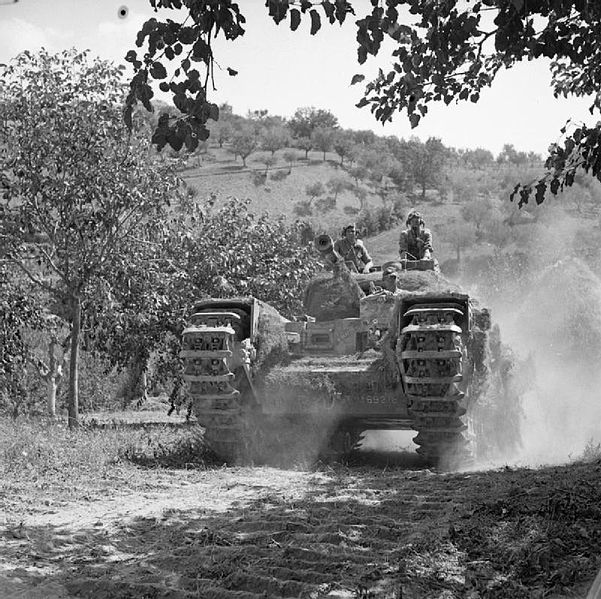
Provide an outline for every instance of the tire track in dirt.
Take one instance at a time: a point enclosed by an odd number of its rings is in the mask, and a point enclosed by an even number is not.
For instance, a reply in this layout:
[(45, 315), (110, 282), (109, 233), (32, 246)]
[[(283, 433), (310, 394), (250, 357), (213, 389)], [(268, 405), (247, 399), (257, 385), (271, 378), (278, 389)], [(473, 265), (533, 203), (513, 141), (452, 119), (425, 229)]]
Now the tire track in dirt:
[[(445, 514), (464, 499), (460, 484), (443, 488), (445, 477), (423, 472), (396, 471), (383, 474), (357, 471), (305, 473), (265, 469), (236, 469), (208, 472), (206, 481), (162, 493), (104, 501), (51, 514), (39, 514), (26, 521), (27, 540), (47, 574), (81, 598), (208, 597), (251, 599), (262, 597), (355, 597), (363, 596), (396, 597), (403, 587), (404, 597), (412, 597), (403, 586), (403, 563), (411, 554), (411, 546), (426, 535), (445, 534)], [(431, 486), (435, 480), (440, 480), (440, 492), (433, 497)]]
[[(533, 518), (551, 505), (557, 474), (507, 471), (442, 474), (398, 468), (338, 467), (319, 472), (300, 472), (261, 468), (221, 469), (207, 472), (202, 481), (160, 492), (97, 502), (57, 513), (32, 515), (25, 525), (26, 538), (10, 540), (12, 571), (5, 571), (6, 577), (20, 575), (25, 593), (5, 596), (33, 599), (75, 597), (82, 599), (176, 599), (183, 598), (256, 599), (265, 597), (414, 599), (466, 597), (561, 597), (569, 595), (517, 592), (506, 578), (511, 569), (492, 552), (483, 556), (477, 549), (481, 541), (504, 543), (511, 530), (524, 530), (524, 537), (515, 538), (516, 567), (522, 568), (520, 553), (535, 532), (540, 538), (522, 555), (529, 560), (553, 559), (538, 551), (548, 519), (537, 529)], [(534, 564), (532, 579), (541, 589), (548, 583), (549, 564)], [(582, 557), (582, 545), (571, 553), (589, 570), (595, 559)], [(599, 531), (596, 507), (590, 513), (590, 539)], [(592, 485), (597, 475), (583, 470), (581, 485)], [(566, 477), (565, 492), (569, 492), (572, 474), (567, 469), (560, 474)], [(558, 519), (558, 504), (554, 503), (552, 517)]]

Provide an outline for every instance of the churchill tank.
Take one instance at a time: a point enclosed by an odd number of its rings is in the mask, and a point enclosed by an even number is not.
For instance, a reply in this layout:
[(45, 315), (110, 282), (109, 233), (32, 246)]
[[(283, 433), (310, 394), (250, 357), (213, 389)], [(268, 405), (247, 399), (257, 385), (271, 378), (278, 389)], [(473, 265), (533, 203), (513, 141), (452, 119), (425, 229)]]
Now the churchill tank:
[(313, 242), (327, 269), (315, 275), (305, 290), (304, 313), (288, 319), (257, 297), (207, 298), (195, 304), (189, 323), (183, 333), (181, 355), (190, 408), (203, 429), (207, 444), (226, 462), (244, 462), (262, 460), (302, 449), (320, 459), (340, 459), (358, 448), (366, 430), (414, 430), (417, 450), (429, 464), (443, 468), (454, 467), (474, 457), (482, 431), (475, 420), (476, 407), (497, 371), (509, 368), (499, 357), (498, 329), (491, 330), (490, 312), (442, 275), (434, 260), (405, 260), (374, 267), (370, 273), (358, 273), (335, 252), (330, 236), (320, 235)]

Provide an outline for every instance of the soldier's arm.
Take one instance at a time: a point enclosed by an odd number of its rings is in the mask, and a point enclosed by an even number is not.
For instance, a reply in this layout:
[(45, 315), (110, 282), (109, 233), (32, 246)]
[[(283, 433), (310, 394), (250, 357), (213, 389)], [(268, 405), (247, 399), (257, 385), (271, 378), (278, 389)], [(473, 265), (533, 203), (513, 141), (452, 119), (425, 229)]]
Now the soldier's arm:
[(423, 259), (430, 259), (433, 251), (432, 244), (432, 235), (429, 229), (424, 230), (423, 243)]
[(401, 259), (407, 259), (408, 244), (407, 235), (406, 231), (401, 231), (399, 238), (399, 254)]
[(428, 250), (431, 252), (433, 251), (432, 240), (432, 235), (430, 230), (425, 228), (424, 233), (424, 250)]

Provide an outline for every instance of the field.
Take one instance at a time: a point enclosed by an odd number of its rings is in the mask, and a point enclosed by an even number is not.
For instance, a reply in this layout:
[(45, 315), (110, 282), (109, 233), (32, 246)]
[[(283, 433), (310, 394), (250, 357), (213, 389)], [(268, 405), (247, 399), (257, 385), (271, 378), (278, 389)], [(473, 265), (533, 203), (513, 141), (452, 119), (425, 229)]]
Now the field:
[(260, 597), (363, 598), (477, 598), (584, 597), (600, 564), (597, 541), (601, 532), (601, 463), (596, 452), (588, 453), (589, 462), (535, 469), (502, 467), (445, 474), (426, 470), (408, 450), (359, 452), (351, 463), (277, 469), (263, 466), (223, 468), (203, 446), (194, 427), (157, 425), (131, 428), (84, 429), (71, 433), (60, 426), (37, 425), (31, 422), (2, 423), (0, 503), (1, 546), (0, 595), (4, 599), (111, 598), (217, 598), (256, 599)]
[[(448, 474), (428, 469), (414, 451), (410, 434), (369, 435), (365, 446), (346, 463), (309, 463), (299, 460), (281, 468), (265, 465), (226, 467), (205, 446), (200, 428), (180, 415), (167, 416), (168, 406), (157, 399), (143, 411), (83, 413), (83, 427), (70, 431), (61, 423), (32, 419), (0, 419), (0, 599), (170, 599), (191, 598), (258, 599), (262, 597), (364, 599), (500, 599), (585, 597), (601, 565), (598, 543), (601, 531), (601, 446), (592, 441), (568, 457), (518, 463), (503, 460)], [(597, 379), (582, 367), (583, 332), (596, 342), (601, 336), (601, 322), (591, 318), (591, 310), (601, 312), (601, 285), (594, 272), (577, 263), (547, 272), (549, 293), (510, 268), (518, 292), (509, 299), (492, 286), (464, 279), (505, 317), (524, 314), (522, 334), (541, 317), (542, 332), (562, 334), (563, 348), (573, 342), (579, 364), (544, 363), (554, 350), (552, 342), (535, 345), (542, 366), (538, 378), (543, 384), (536, 399), (548, 408), (542, 457), (561, 447), (569, 424), (582, 436), (595, 433), (598, 420)], [(248, 198), (254, 210), (294, 218), (293, 207), (310, 184), (343, 174), (335, 156), (310, 152), (308, 161), (299, 160), (283, 178), (271, 179), (273, 172), (289, 171), (281, 162), (261, 181), (255, 176), (264, 170), (258, 155), (244, 168), (224, 151), (211, 147), (210, 155), (181, 173), (202, 199), (212, 194)], [(567, 202), (558, 226), (554, 204), (536, 226), (536, 258), (546, 267), (565, 250), (548, 240), (593, 234), (597, 224)], [(442, 263), (455, 257), (455, 250), (444, 235), (446, 226), (460, 218), (464, 202), (452, 197), (419, 205), (435, 235), (436, 255)], [(338, 197), (337, 208), (315, 219), (314, 225), (334, 235), (350, 217), (343, 207), (358, 208), (358, 200), (347, 190)], [(365, 240), (376, 264), (397, 257), (398, 226)], [(464, 251), (465, 260), (493, 253), (492, 245), (481, 241)], [(558, 317), (558, 326), (547, 326), (550, 313)], [(382, 205), (378, 197), (368, 197), (369, 206)], [(502, 179), (500, 171), (478, 176)], [(541, 309), (541, 293), (550, 302)], [(535, 231), (528, 223), (525, 238)], [(562, 312), (554, 304), (561, 297)], [(533, 433), (541, 435), (541, 422)]]

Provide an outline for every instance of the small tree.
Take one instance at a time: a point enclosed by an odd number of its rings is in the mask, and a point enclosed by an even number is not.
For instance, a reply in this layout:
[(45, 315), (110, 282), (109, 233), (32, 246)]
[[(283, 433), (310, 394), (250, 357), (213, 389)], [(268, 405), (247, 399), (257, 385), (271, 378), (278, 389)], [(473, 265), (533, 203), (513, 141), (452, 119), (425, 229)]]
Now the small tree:
[(334, 129), (319, 127), (314, 130), (311, 136), (312, 141), (315, 148), (323, 152), (323, 160), (325, 163), (326, 157), (326, 152), (330, 151), (333, 146), (335, 133)]
[(262, 149), (270, 152), (272, 157), (274, 156), (275, 152), (285, 147), (289, 144), (289, 133), (284, 127), (281, 126), (277, 127), (270, 127), (263, 130), (260, 137), (260, 144)]
[(326, 191), (323, 183), (318, 181), (305, 187), (305, 192), (308, 197), (309, 195), (309, 205), (312, 205), (316, 198), (322, 196)]
[(461, 209), (461, 214), (465, 220), (474, 224), (475, 228), (476, 234), (480, 235), (483, 225), (492, 218), (495, 208), (493, 201), (489, 198), (473, 198), (466, 203)]
[(273, 165), (277, 163), (277, 159), (272, 155), (268, 155), (266, 156), (262, 156), (259, 161), (265, 165), (265, 169), (264, 173), (266, 177), (269, 170)]
[(420, 190), (421, 201), (423, 202), (426, 197), (426, 190), (430, 187), (437, 187), (441, 185), (444, 175), (444, 167), (447, 155), (447, 150), (439, 139), (431, 137), (424, 143), (416, 139), (410, 140), (408, 150), (406, 154), (406, 165), (411, 175), (411, 179), (419, 186)]
[(211, 134), (211, 138), (218, 142), (219, 148), (223, 148), (223, 144), (231, 139), (234, 131), (232, 124), (228, 120), (223, 120), (223, 111), (222, 115), (219, 121), (216, 122), (209, 125), (209, 129)]
[(317, 109), (313, 107), (304, 107), (297, 109), (293, 117), (289, 120), (288, 125), (295, 138), (306, 137), (311, 137), (312, 133), (318, 128), (338, 129), (338, 121), (334, 114), (327, 110), (321, 109)]
[(136, 253), (142, 229), (159, 221), (176, 182), (172, 176), (152, 163), (147, 140), (136, 134), (130, 136), (122, 120), (123, 85), (121, 79), (123, 68), (98, 59), (89, 61), (85, 52), (67, 51), (54, 55), (42, 50), (37, 56), (25, 51), (3, 69), (0, 103), (0, 174), (8, 186), (3, 208), (11, 218), (2, 222), (8, 258), (22, 270), (32, 283), (42, 289), (64, 307), (66, 320), (70, 325), (69, 426), (77, 425), (79, 404), (79, 356), (82, 318), (88, 301), (98, 288), (97, 282), (110, 272), (113, 262)]
[(255, 151), (258, 145), (255, 134), (252, 128), (247, 127), (237, 132), (232, 136), (231, 149), (235, 154), (241, 157), (245, 169), (247, 165), (246, 162), (247, 158)]
[(305, 153), (305, 160), (308, 160), (308, 153), (314, 146), (314, 142), (312, 138), (308, 137), (301, 137), (295, 140), (295, 147), (304, 151)]
[(340, 164), (342, 167), (344, 160), (352, 153), (355, 143), (350, 133), (346, 132), (337, 132), (333, 139), (333, 147), (335, 151), (340, 157)]
[(327, 181), (326, 185), (329, 191), (334, 194), (334, 204), (336, 203), (338, 195), (349, 187), (349, 181), (342, 177), (334, 177)]
[(284, 160), (288, 163), (289, 167), (288, 174), (291, 174), (292, 168), (296, 161), (297, 161), (298, 157), (297, 153), (291, 150), (284, 152), (283, 156)]
[(471, 223), (463, 221), (458, 222), (452, 223), (444, 227), (442, 234), (443, 239), (452, 246), (456, 253), (457, 263), (461, 263), (461, 251), (467, 247), (473, 245), (476, 241), (476, 227)]

